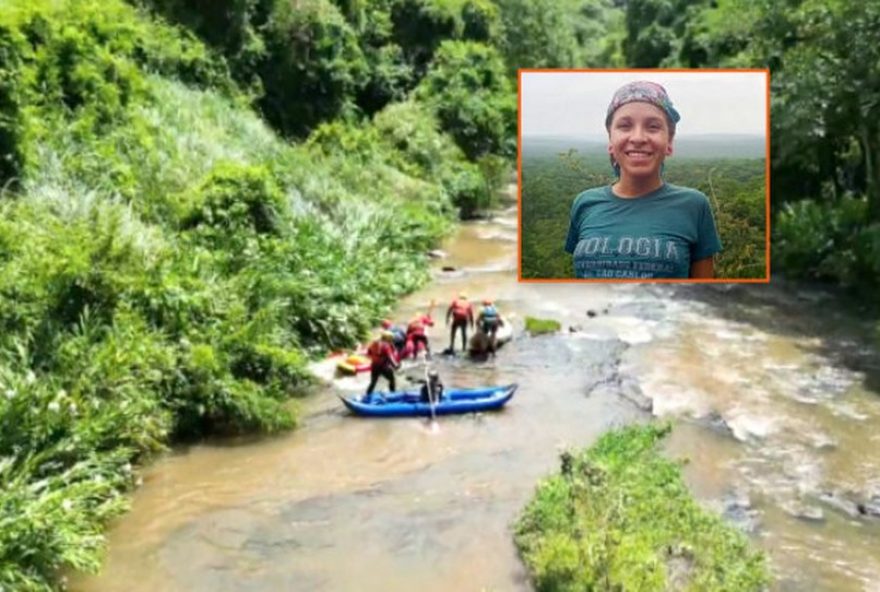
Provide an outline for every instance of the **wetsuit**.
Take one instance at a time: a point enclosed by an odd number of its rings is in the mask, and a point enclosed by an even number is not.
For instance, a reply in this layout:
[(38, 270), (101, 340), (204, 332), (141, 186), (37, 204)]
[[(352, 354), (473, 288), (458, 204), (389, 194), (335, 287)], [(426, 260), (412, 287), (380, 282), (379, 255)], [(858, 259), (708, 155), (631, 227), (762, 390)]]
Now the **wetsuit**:
[(373, 391), (380, 376), (384, 376), (389, 381), (389, 391), (394, 393), (396, 384), (395, 381), (394, 369), (397, 365), (397, 358), (393, 347), (390, 342), (377, 340), (371, 343), (367, 350), (367, 354), (371, 359), (371, 379), (366, 394), (369, 396)]
[(433, 321), (429, 315), (420, 315), (413, 319), (407, 327), (407, 340), (409, 343), (407, 350), (411, 352), (413, 357), (417, 357), (420, 346), (423, 347), (427, 354), (430, 355), (430, 348), (425, 330), (426, 326), (433, 326)]
[(468, 323), (473, 329), (474, 323), (473, 310), (472, 306), (468, 301), (456, 299), (452, 303), (447, 312), (447, 323), (451, 315), (452, 321), (450, 336), (450, 342), (449, 349), (454, 352), (454, 342), (456, 330), (460, 328), (462, 335), (462, 350), (467, 351), (467, 329)]

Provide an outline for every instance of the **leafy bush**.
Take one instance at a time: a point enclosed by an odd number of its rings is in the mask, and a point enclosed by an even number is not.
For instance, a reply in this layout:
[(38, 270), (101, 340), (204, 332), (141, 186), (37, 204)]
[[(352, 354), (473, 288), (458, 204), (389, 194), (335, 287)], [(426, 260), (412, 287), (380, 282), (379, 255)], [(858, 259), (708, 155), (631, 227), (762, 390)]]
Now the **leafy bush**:
[(321, 122), (340, 115), (351, 105), (357, 90), (365, 84), (368, 66), (353, 31), (334, 5), (327, 0), (278, 0), (271, 17), (264, 30), (266, 58), (260, 61), (258, 71), (265, 93), (259, 100), (263, 112), (269, 121), (284, 134), (304, 136)]
[(446, 41), (439, 47), (429, 71), (416, 90), (416, 97), (430, 106), (437, 115), (445, 131), (451, 134), (470, 160), (475, 160), (485, 154), (496, 154), (511, 157), (515, 152), (516, 98), (505, 72), (504, 63), (495, 49), (479, 43)]
[(774, 257), (785, 271), (794, 277), (836, 281), (846, 286), (859, 287), (869, 291), (880, 285), (880, 224), (868, 222), (868, 201), (862, 198), (846, 197), (836, 202), (823, 204), (809, 199), (787, 204), (779, 214), (773, 228), (774, 235)]
[(500, 182), (483, 173), (478, 165), (468, 161), (452, 139), (439, 131), (439, 123), (434, 115), (419, 103), (407, 102), (388, 106), (374, 118), (374, 125), (380, 142), (397, 152), (390, 161), (397, 167), (416, 177), (431, 182), (439, 182), (463, 218), (468, 217), (478, 209), (490, 206), (495, 191)]
[(199, 241), (215, 250), (222, 250), (237, 258), (248, 251), (250, 243), (260, 236), (276, 236), (281, 233), (282, 219), (286, 213), (286, 204), (281, 191), (267, 169), (263, 168), (221, 162), (188, 198), (192, 203), (188, 213), (184, 215), (181, 224), (183, 229), (193, 231)]
[(516, 524), (516, 543), (534, 577), (537, 590), (622, 590), (659, 591), (671, 589), (714, 591), (728, 590), (747, 591), (761, 590), (768, 584), (769, 575), (764, 554), (751, 550), (744, 535), (701, 508), (690, 496), (683, 482), (678, 465), (661, 457), (656, 450), (657, 443), (669, 430), (668, 426), (647, 425), (630, 427), (608, 432), (591, 448), (579, 453), (563, 452), (561, 473), (541, 483)]
[(266, 390), (257, 383), (246, 378), (236, 379), (226, 371), (226, 364), (219, 361), (215, 351), (204, 343), (188, 347), (188, 353), (181, 358), (174, 388), (175, 395), (169, 402), (175, 414), (175, 434), (182, 438), (198, 437), (213, 433), (232, 434), (259, 430), (269, 432), (292, 427), (295, 423), (295, 418), (282, 402), (275, 398), (266, 396)]
[(25, 123), (22, 111), (22, 63), (23, 56), (27, 50), (26, 46), (27, 40), (21, 32), (0, 22), (0, 75), (0, 184), (5, 185), (20, 174), (25, 156), (22, 135), (25, 131)]
[(609, 0), (497, 0), (503, 21), (503, 36), (499, 45), (511, 74), (515, 77), (517, 68), (624, 67), (619, 47), (619, 35), (623, 22), (623, 10), (620, 3)]
[[(101, 531), (105, 523), (125, 509), (126, 504), (119, 494), (131, 485), (131, 469), (123, 449), (114, 452), (93, 454), (65, 468), (52, 467), (42, 478), (34, 479), (34, 473), (40, 467), (51, 466), (42, 454), (29, 456), (18, 462), (11, 457), (4, 457), (0, 464), (0, 576), (0, 587), (10, 590), (46, 592), (53, 589), (49, 583), (55, 580), (58, 569), (65, 565), (93, 573), (99, 568), (104, 541)], [(62, 446), (44, 452), (51, 452)]]
[(394, 26), (394, 39), (402, 48), (409, 62), (413, 64), (418, 72), (423, 73), (442, 43), (448, 40), (456, 40), (492, 43), (500, 33), (500, 15), (496, 5), (488, 0), (394, 0), (391, 7), (391, 20)]
[(168, 20), (182, 25), (195, 33), (208, 44), (221, 52), (229, 62), (232, 72), (236, 79), (245, 84), (250, 83), (255, 73), (256, 64), (266, 54), (259, 28), (266, 26), (275, 3), (274, 0), (197, 0), (193, 1), (173, 0), (131, 0), (134, 4), (147, 8)]

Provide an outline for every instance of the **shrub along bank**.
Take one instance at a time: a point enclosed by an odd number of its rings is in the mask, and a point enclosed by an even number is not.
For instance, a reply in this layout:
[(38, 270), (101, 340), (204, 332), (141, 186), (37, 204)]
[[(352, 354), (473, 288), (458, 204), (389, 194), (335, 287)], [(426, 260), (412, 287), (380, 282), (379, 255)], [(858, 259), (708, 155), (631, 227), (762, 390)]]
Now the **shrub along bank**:
[(764, 589), (770, 580), (764, 554), (750, 550), (746, 536), (716, 516), (705, 511), (690, 497), (677, 464), (661, 457), (656, 445), (669, 430), (669, 426), (631, 426), (604, 434), (594, 446), (580, 453), (563, 453), (561, 473), (543, 481), (516, 524), (516, 542), (539, 591), (598, 590), (657, 591), (674, 590), (751, 592)]

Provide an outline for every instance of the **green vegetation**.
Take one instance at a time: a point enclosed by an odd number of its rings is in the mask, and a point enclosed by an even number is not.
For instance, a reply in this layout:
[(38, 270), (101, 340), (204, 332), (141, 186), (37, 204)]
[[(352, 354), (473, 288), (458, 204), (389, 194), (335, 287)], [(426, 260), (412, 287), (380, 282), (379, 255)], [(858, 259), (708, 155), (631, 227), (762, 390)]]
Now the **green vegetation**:
[(528, 316), (525, 319), (525, 330), (533, 336), (556, 332), (560, 330), (561, 326), (559, 322), (551, 319), (539, 319)]
[[(876, 3), (806, 0), (783, 3), (692, 0), (374, 0), (7, 0), (0, 5), (0, 489), (0, 588), (26, 591), (57, 589), (59, 568), (97, 569), (104, 522), (122, 510), (135, 467), (176, 439), (255, 430), (272, 431), (296, 424), (291, 399), (308, 389), (307, 359), (361, 340), (394, 300), (427, 279), (424, 253), (461, 217), (490, 206), (514, 155), (516, 69), (528, 66), (767, 66), (772, 72), (772, 175), (778, 260), (786, 273), (870, 289), (880, 283), (880, 139), (876, 80), (880, 10)], [(718, 273), (728, 278), (762, 269), (763, 225), (758, 161), (716, 160), (696, 166), (681, 158), (670, 160), (669, 179), (710, 193), (726, 247)], [(572, 197), (585, 186), (606, 182), (607, 165), (571, 154), (551, 162), (525, 161), (524, 249), (555, 277), (570, 274), (543, 245), (560, 246)], [(557, 574), (570, 558), (564, 553), (541, 568)]]
[[(766, 249), (765, 232), (766, 207), (763, 159), (698, 159), (675, 157), (668, 160), (664, 177), (668, 182), (698, 189), (709, 197), (724, 250), (716, 259), (716, 278), (764, 278)], [(561, 155), (524, 157), (522, 175), (522, 277), (527, 278), (573, 278), (572, 259), (563, 249), (569, 227), (571, 206), (575, 197), (585, 189), (611, 183), (614, 179), (606, 154), (580, 155), (575, 149)]]
[(696, 1), (639, 0), (627, 2), (628, 41), (626, 45), (627, 64), (632, 67), (763, 67), (771, 70), (771, 192), (774, 211), (773, 238), (774, 270), (790, 276), (820, 279), (845, 285), (872, 296), (880, 284), (878, 233), (880, 225), (880, 89), (876, 83), (880, 58), (880, 4), (874, 2), (803, 0), (783, 3), (742, 0)]
[(764, 555), (749, 550), (747, 537), (717, 517), (703, 510), (690, 496), (682, 480), (679, 465), (659, 456), (656, 445), (669, 430), (669, 426), (646, 425), (630, 427), (606, 433), (593, 447), (578, 453), (563, 453), (561, 474), (543, 480), (516, 525), (516, 543), (532, 574), (538, 591), (593, 590), (661, 591), (667, 590), (720, 591), (753, 591), (763, 589), (769, 582), (769, 572)]
[[(0, 531), (0, 589), (56, 590), (59, 568), (98, 569), (105, 521), (123, 510), (136, 467), (174, 441), (209, 435), (286, 429), (296, 424), (296, 408), (289, 402), (309, 389), (308, 358), (362, 341), (395, 299), (428, 279), (425, 253), (449, 230), (456, 216), (489, 206), (510, 163), (511, 86), (503, 74), (484, 89), (466, 83), (471, 66), (483, 76), (505, 71), (494, 50), (473, 42), (450, 46), (450, 64), (434, 66), (433, 51), (396, 101), (358, 108), (371, 62), (356, 59), (363, 41), (334, 5), (313, 1), (301, 11), (282, 11), (286, 3), (229, 3), (229, 12), (216, 11), (211, 3), (186, 3), (194, 29), (229, 26), (234, 34), (201, 40), (122, 2), (90, 0), (17, 0), (0, 6), (0, 183), (5, 188), (0, 208)], [(491, 4), (462, 3), (460, 36), (476, 35)], [(301, 144), (287, 143), (249, 108), (252, 103), (285, 135), (308, 135)], [(446, 104), (467, 91), (480, 96), (463, 109)], [(448, 95), (437, 97), (429, 90), (439, 81)], [(311, 101), (318, 88), (327, 93), (324, 101)], [(301, 55), (311, 56), (308, 68), (300, 68)]]
[(624, 67), (624, 63), (620, 51), (620, 44), (623, 37), (623, 23), (624, 11), (614, 6), (622, 3), (611, 0), (496, 0), (501, 9), (501, 18), (504, 24), (501, 48), (509, 68), (515, 74), (517, 68), (579, 68)]

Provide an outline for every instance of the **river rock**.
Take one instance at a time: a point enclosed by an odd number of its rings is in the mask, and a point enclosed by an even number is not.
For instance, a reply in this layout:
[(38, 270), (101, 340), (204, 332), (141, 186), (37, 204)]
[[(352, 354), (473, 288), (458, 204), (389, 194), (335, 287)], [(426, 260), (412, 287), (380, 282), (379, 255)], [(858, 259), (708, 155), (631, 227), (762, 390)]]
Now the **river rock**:
[(648, 413), (653, 413), (653, 400), (650, 398), (644, 395), (638, 387), (623, 388), (630, 385), (622, 385), (621, 392), (620, 390), (621, 396), (634, 404), (640, 409)]
[(873, 494), (870, 499), (863, 504), (864, 509), (866, 514), (875, 517), (880, 518), (880, 494)]
[(670, 549), (666, 560), (667, 576), (665, 589), (670, 591), (687, 590), (692, 584), (692, 577), (695, 566), (695, 562), (692, 553), (688, 550), (674, 549)]
[(594, 318), (597, 314), (594, 310), (588, 310), (587, 309), (586, 314), (589, 318)]
[(444, 251), (439, 249), (435, 249), (427, 252), (428, 257), (435, 259), (442, 259), (447, 257), (449, 255)]
[(752, 507), (748, 495), (743, 492), (732, 491), (725, 495), (722, 500), (723, 508), (722, 517), (744, 532), (750, 534), (757, 531), (759, 524), (759, 512)]
[(817, 433), (810, 436), (811, 445), (812, 445), (814, 449), (825, 452), (833, 450), (837, 448), (837, 443), (826, 434)]
[(862, 513), (859, 509), (859, 505), (855, 502), (847, 498), (840, 492), (830, 492), (826, 491), (819, 495), (818, 499), (831, 508), (852, 518), (858, 518)]
[(568, 326), (570, 327), (568, 329), (569, 333), (575, 333), (579, 332), (583, 330), (583, 327), (580, 325), (576, 325), (572, 326)]
[(444, 266), (440, 269), (444, 272), (455, 272), (456, 270), (457, 269), (453, 266)]
[(709, 414), (699, 418), (696, 422), (705, 427), (718, 434), (726, 437), (735, 438), (733, 430), (721, 414), (717, 411), (713, 410)]
[(823, 510), (816, 506), (806, 504), (800, 501), (793, 501), (782, 505), (783, 510), (788, 514), (803, 521), (812, 522), (824, 522), (825, 518)]
[(636, 378), (621, 368), (621, 359), (629, 345), (615, 338), (602, 342), (599, 342), (588, 358), (581, 357), (580, 362), (583, 366), (588, 382), (584, 393), (588, 396), (605, 393), (619, 396), (629, 401), (642, 410), (651, 413), (653, 409), (653, 401), (643, 393)]

